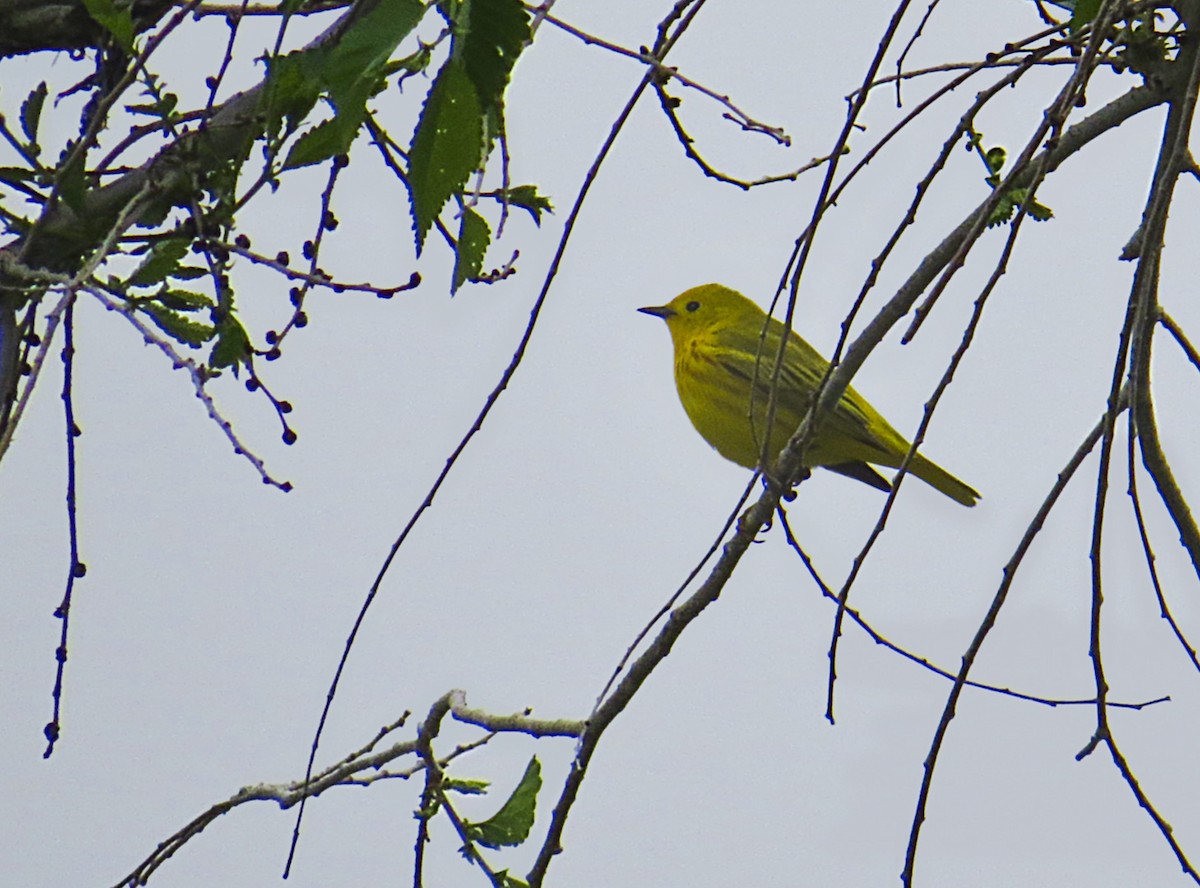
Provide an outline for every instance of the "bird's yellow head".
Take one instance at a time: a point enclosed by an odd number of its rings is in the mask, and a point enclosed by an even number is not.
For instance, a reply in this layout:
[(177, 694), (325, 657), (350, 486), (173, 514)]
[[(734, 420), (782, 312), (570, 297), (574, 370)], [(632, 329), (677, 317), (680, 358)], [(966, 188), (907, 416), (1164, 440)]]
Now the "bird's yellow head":
[(720, 284), (711, 283), (698, 286), (685, 291), (665, 305), (639, 308), (641, 312), (662, 318), (666, 323), (676, 345), (730, 326), (752, 322), (760, 328), (765, 313), (757, 304), (733, 290)]

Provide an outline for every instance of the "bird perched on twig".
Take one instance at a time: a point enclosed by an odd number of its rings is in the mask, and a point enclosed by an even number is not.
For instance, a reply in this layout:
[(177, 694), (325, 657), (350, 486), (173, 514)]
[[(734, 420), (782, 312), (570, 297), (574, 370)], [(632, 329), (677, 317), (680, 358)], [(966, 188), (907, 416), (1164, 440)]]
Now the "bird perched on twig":
[[(724, 457), (750, 469), (760, 466), (776, 357), (786, 327), (740, 293), (719, 284), (706, 284), (685, 291), (666, 305), (638, 309), (665, 320), (673, 342), (675, 382), (682, 405), (700, 435)], [(831, 411), (821, 421), (802, 458), (806, 467), (824, 467), (888, 492), (892, 485), (871, 466), (899, 467), (911, 445), (860, 395), (849, 386)], [(830, 364), (795, 332), (789, 332), (779, 372), (773, 422), (765, 452), (774, 461), (807, 413), (815, 393)], [(908, 472), (964, 506), (973, 506), (981, 494), (917, 452), (908, 464)]]

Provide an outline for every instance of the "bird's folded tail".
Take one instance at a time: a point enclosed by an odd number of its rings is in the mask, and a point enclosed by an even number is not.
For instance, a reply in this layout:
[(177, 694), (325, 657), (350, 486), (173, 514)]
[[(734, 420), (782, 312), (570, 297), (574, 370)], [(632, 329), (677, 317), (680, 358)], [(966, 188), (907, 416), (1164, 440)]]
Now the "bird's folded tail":
[(914, 475), (957, 502), (968, 507), (974, 506), (981, 496), (978, 492), (934, 463), (918, 453), (913, 458), (909, 465), (909, 473)]
[[(918, 453), (909, 465), (909, 472), (932, 486), (940, 492), (965, 506), (974, 506), (980, 497), (978, 492)], [(862, 482), (886, 493), (892, 489), (891, 483), (866, 462), (858, 461), (823, 466), (827, 469)]]

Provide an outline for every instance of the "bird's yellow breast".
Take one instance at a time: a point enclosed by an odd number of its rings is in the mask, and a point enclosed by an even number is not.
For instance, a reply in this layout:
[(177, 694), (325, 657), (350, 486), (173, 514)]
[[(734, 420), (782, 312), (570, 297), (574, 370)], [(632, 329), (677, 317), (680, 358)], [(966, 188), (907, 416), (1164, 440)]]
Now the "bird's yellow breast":
[[(757, 468), (762, 454), (768, 404), (763, 392), (752, 390), (751, 379), (736, 362), (724, 358), (718, 335), (694, 336), (676, 349), (675, 377), (678, 394), (685, 411), (699, 434), (724, 457), (747, 468)], [(800, 419), (785, 405), (777, 403), (768, 454), (771, 459), (783, 448)], [(758, 371), (769, 374), (769, 361), (764, 360)]]

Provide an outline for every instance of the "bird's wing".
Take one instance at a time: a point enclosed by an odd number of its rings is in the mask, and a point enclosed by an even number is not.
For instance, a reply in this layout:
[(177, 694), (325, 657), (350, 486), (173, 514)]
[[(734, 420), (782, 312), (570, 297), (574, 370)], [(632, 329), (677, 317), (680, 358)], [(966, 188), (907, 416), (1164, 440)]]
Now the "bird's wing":
[[(789, 336), (786, 358), (778, 374), (776, 402), (783, 415), (781, 419), (798, 424), (810, 406), (812, 397), (828, 370), (828, 362), (802, 338), (792, 332)], [(723, 365), (728, 372), (753, 381), (754, 396), (764, 407), (769, 399), (783, 325), (773, 320), (765, 335), (748, 336), (740, 331), (729, 331), (725, 343)], [(889, 424), (850, 386), (824, 421), (836, 432), (863, 447), (862, 458), (890, 457), (891, 437), (896, 435)], [(746, 361), (746, 354), (756, 355), (755, 361)]]

